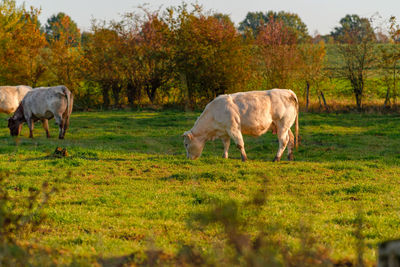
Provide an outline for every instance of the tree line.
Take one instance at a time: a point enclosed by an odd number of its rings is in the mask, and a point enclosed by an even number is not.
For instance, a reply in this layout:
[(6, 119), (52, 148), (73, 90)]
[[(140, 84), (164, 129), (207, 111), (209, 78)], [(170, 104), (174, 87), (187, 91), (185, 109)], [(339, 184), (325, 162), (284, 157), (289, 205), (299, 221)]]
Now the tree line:
[(161, 10), (150, 10), (144, 7), (125, 14), (117, 21), (92, 20), (90, 31), (81, 32), (77, 25), (67, 14), (59, 13), (49, 18), (44, 26), (38, 20), (40, 9), (17, 6), (15, 0), (2, 0), (0, 6), (0, 84), (5, 85), (25, 84), (34, 87), (64, 84), (74, 93), (77, 107), (83, 109), (95, 107), (116, 108), (127, 106), (136, 107), (149, 104), (181, 106), (190, 109), (202, 106), (220, 94), (272, 88), (292, 88), (299, 95), (304, 96), (306, 110), (309, 104), (310, 94), (314, 94), (325, 102), (326, 84), (330, 82), (335, 90), (335, 81), (345, 80), (353, 94), (357, 108), (362, 109), (366, 83), (376, 80), (385, 89), (384, 106), (389, 107), (396, 105), (397, 94), (398, 62), (400, 58), (400, 28), (395, 17), (389, 19), (384, 29), (378, 30), (373, 28), (370, 20), (356, 15), (346, 15), (329, 35), (309, 35), (307, 27), (297, 14), (285, 12), (250, 12), (237, 28), (228, 15), (210, 12), (197, 5), (190, 6), (186, 4)]

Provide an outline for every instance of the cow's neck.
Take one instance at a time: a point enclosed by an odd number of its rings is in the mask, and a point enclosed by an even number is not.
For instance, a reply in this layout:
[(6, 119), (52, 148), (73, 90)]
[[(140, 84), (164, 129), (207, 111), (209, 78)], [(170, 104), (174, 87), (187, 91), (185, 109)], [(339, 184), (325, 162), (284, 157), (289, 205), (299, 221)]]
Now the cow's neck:
[(206, 108), (197, 120), (191, 131), (194, 136), (205, 142), (211, 138), (213, 130), (212, 128), (213, 124), (213, 120), (214, 120), (211, 112), (209, 112)]

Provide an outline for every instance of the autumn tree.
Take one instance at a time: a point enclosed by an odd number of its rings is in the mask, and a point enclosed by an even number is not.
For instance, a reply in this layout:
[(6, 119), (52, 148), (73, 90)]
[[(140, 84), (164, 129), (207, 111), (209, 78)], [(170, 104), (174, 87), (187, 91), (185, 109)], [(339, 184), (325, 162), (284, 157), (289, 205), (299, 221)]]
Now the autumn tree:
[(58, 41), (62, 39), (69, 45), (73, 46), (77, 46), (80, 42), (80, 33), (79, 29), (77, 25), (69, 16), (62, 12), (58, 12), (60, 13), (51, 16), (48, 20), (44, 28), (45, 29), (46, 37), (49, 42)]
[(142, 58), (139, 62), (145, 79), (144, 85), (148, 98), (153, 104), (155, 101), (157, 91), (171, 78), (170, 73), (170, 50), (171, 48), (168, 43), (169, 30), (168, 26), (164, 21), (160, 19), (157, 13), (146, 13), (147, 18), (141, 26), (138, 38), (139, 46), (139, 52)]
[(39, 10), (32, 8), (28, 11), (23, 7), (17, 7), (15, 1), (7, 0), (1, 2), (0, 7), (0, 79), (3, 84), (24, 84), (36, 86), (46, 70), (41, 57), (41, 54), (46, 44), (45, 38), (40, 29), (40, 24), (38, 20)]
[(4, 0), (0, 2), (0, 39), (1, 51), (3, 54), (9, 41), (11, 43), (12, 35), (12, 31), (19, 29), (23, 26), (20, 22), (25, 12), (25, 8), (17, 6), (15, 0)]
[(93, 22), (92, 27), (93, 34), (92, 34), (87, 43), (83, 48), (84, 54), (84, 74), (87, 80), (96, 82), (101, 88), (103, 100), (103, 105), (106, 109), (111, 105), (110, 97), (110, 93), (113, 93), (114, 105), (118, 106), (120, 101), (119, 96), (122, 87), (121, 68), (120, 60), (122, 55), (118, 49), (120, 40), (118, 33), (114, 30), (109, 28), (104, 25), (106, 23), (99, 23)]
[(397, 93), (397, 81), (398, 71), (397, 69), (400, 58), (400, 27), (396, 21), (396, 17), (392, 16), (388, 22), (387, 29), (388, 33), (387, 39), (387, 43), (383, 44), (379, 46), (380, 53), (379, 58), (379, 66), (381, 70), (382, 81), (386, 87), (386, 93), (384, 105), (385, 108), (390, 107), (392, 98), (393, 104), (396, 105)]
[(351, 15), (348, 14), (340, 20), (340, 26), (333, 28), (335, 29), (331, 32), (331, 36), (339, 43), (347, 44), (351, 43), (355, 43), (359, 44), (367, 41), (372, 42), (376, 41), (376, 37), (374, 31), (368, 18), (362, 18), (355, 14)]
[(280, 21), (285, 25), (286, 29), (290, 31), (295, 34), (299, 42), (303, 42), (307, 41), (310, 37), (308, 33), (308, 30), (306, 25), (297, 14), (283, 11), (277, 12), (272, 11), (264, 12), (248, 12), (245, 19), (239, 24), (239, 30), (243, 32), (250, 30), (253, 34), (255, 38), (267, 23), (274, 23)]
[(343, 18), (340, 21), (341, 26), (335, 28), (335, 29), (331, 34), (335, 39), (338, 44), (335, 46), (340, 57), (341, 55), (342, 63), (336, 67), (336, 72), (338, 76), (348, 79), (350, 81), (356, 100), (357, 109), (362, 110), (362, 101), (365, 84), (368, 74), (369, 69), (371, 68), (375, 61), (374, 47), (375, 35), (368, 19), (360, 17), (356, 15), (348, 15)]
[(300, 58), (297, 47), (297, 35), (292, 31), (280, 20), (275, 21), (272, 18), (269, 23), (264, 25), (260, 30), (256, 40), (257, 50), (256, 54), (257, 54), (259, 61), (259, 70), (264, 77), (267, 88), (290, 88), (292, 83), (296, 79)]
[(172, 33), (170, 42), (174, 46), (172, 51), (174, 60), (175, 67), (185, 99), (186, 107), (194, 106), (196, 99), (203, 99), (208, 101), (220, 94), (244, 90), (246, 82), (248, 78), (247, 63), (247, 58), (242, 45), (242, 38), (235, 28), (231, 21), (222, 16), (205, 15), (200, 7), (196, 6), (194, 10), (189, 12), (186, 6), (183, 5), (175, 9), (170, 9), (169, 25)]
[(113, 28), (117, 31), (120, 39), (118, 48), (124, 56), (120, 60), (121, 75), (126, 91), (128, 102), (132, 108), (135, 104), (140, 105), (145, 78), (144, 77), (141, 61), (143, 57), (140, 50), (139, 34), (140, 28), (140, 21), (136, 13), (125, 13), (122, 20), (113, 24)]
[[(54, 16), (49, 20), (53, 23), (46, 25), (46, 28), (57, 28), (63, 30), (57, 30), (56, 38), (54, 35), (50, 39), (51, 41), (48, 48), (43, 56), (50, 74), (48, 82), (52, 84), (62, 84), (68, 87), (74, 94), (78, 101), (82, 98), (78, 89), (83, 78), (80, 69), (82, 60), (82, 56), (79, 33), (79, 30), (74, 22), (70, 18), (70, 17), (62, 13), (64, 16), (56, 16), (60, 18), (56, 23), (54, 20)], [(77, 33), (72, 35), (71, 32)]]
[(299, 45), (298, 48), (300, 59), (300, 63), (298, 67), (299, 79), (305, 83), (306, 87), (306, 111), (308, 111), (309, 105), (310, 88), (314, 86), (316, 89), (318, 95), (324, 94), (320, 90), (318, 84), (323, 79), (324, 75), (324, 69), (323, 71), (324, 64), (324, 60), (326, 53), (325, 46), (323, 42), (316, 44), (310, 42), (303, 44)]

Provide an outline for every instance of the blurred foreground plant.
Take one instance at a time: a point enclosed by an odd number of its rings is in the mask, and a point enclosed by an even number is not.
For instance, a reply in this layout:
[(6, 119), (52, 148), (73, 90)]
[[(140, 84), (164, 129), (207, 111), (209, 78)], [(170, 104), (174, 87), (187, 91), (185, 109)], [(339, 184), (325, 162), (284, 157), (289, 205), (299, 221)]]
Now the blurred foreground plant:
[[(46, 217), (43, 210), (49, 199), (50, 195), (57, 190), (54, 188), (50, 188), (48, 183), (43, 183), (41, 190), (33, 188), (29, 188), (27, 197), (20, 194), (13, 195), (6, 189), (9, 187), (8, 180), (10, 173), (4, 171), (0, 173), (0, 266), (23, 266), (30, 265), (31, 256), (34, 251), (25, 246), (21, 246), (21, 242), (27, 233), (34, 231), (40, 226)], [(18, 187), (14, 187), (14, 191), (23, 191)]]

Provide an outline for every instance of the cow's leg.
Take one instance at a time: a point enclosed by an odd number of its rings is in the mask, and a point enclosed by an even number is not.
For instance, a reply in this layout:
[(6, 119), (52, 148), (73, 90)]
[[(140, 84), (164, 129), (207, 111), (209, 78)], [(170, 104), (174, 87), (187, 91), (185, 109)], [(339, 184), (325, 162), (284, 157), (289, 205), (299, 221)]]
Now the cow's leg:
[(230, 145), (230, 137), (228, 136), (225, 137), (224, 138), (223, 136), (222, 141), (224, 145), (224, 151), (223, 158), (228, 158), (228, 153)]
[(289, 136), (288, 132), (289, 128), (283, 128), (285, 129), (280, 128), (280, 130), (278, 127), (278, 134), (277, 132), (279, 143), (279, 148), (277, 153), (273, 161), (277, 161), (279, 162), (284, 151), (289, 141)]
[(288, 159), (289, 161), (293, 161), (294, 159), (293, 151), (294, 149), (294, 136), (290, 128), (288, 131), (289, 138), (288, 149)]
[(241, 154), (241, 158), (244, 163), (247, 159), (247, 156), (245, 151), (243, 137), (239, 129), (235, 129), (228, 132), (229, 136), (233, 139), (236, 144), (237, 148), (240, 150)]
[(64, 139), (64, 129), (65, 123), (64, 119), (60, 116), (59, 115), (55, 115), (54, 117), (57, 125), (59, 126), (59, 139)]
[(50, 138), (49, 130), (48, 121), (47, 119), (43, 119), (42, 122), (44, 130), (45, 128), (47, 138)]
[(32, 118), (28, 118), (27, 121), (28, 127), (30, 132), (29, 134), (29, 138), (33, 138), (34, 121)]

